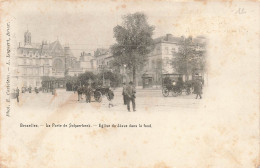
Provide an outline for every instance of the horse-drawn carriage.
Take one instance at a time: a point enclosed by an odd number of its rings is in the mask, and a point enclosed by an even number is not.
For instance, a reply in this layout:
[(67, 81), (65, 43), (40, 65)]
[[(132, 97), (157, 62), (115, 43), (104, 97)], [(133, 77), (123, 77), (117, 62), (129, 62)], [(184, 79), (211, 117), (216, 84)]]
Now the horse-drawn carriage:
[(175, 97), (181, 95), (183, 91), (184, 92), (188, 95), (191, 93), (192, 85), (192, 83), (188, 81), (186, 82), (183, 81), (183, 75), (181, 74), (163, 74), (162, 77), (162, 92), (163, 96), (168, 97), (170, 93)]
[[(108, 100), (110, 100), (108, 94), (109, 88), (108, 86), (104, 86), (92, 84), (91, 91), (90, 90), (91, 94), (91, 98), (92, 96), (96, 102), (100, 102), (102, 101), (102, 97), (105, 96), (106, 96)], [(86, 88), (84, 87), (80, 87), (78, 91), (82, 93), (84, 93)]]
[(102, 101), (102, 96), (106, 96), (109, 101), (110, 99), (108, 95), (109, 87), (110, 86), (98, 86), (94, 91), (94, 97), (96, 101), (100, 99), (100, 96)]
[(109, 88), (108, 87), (98, 86), (97, 87), (93, 89), (93, 94), (94, 98), (97, 102), (101, 102), (102, 101), (102, 97), (105, 95), (107, 95)]

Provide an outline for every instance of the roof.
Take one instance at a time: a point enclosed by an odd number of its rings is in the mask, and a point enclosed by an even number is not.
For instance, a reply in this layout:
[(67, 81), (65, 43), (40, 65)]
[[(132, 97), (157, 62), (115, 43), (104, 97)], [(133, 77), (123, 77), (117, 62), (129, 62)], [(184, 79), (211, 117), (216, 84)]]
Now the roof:
[(109, 49), (101, 48), (97, 48), (97, 49), (94, 53), (94, 55), (95, 57), (107, 54), (109, 53)]
[(57, 40), (49, 44), (49, 49), (51, 53), (56, 51), (59, 50), (59, 51), (64, 52), (64, 50), (62, 46), (59, 41), (60, 40)]
[[(167, 34), (165, 35), (154, 39), (155, 44), (156, 43), (172, 43), (181, 44), (181, 43), (185, 38), (183, 36), (179, 37), (176, 37), (170, 34)], [(192, 38), (192, 42), (195, 44), (203, 45), (206, 44), (206, 38), (203, 36), (196, 36), (198, 37)]]
[(204, 45), (206, 44), (206, 38), (202, 36), (197, 36), (197, 37), (193, 39), (193, 41), (195, 44)]
[[(49, 44), (45, 43), (33, 43), (29, 45), (28, 44), (24, 46), (18, 47), (18, 53), (22, 54), (20, 53), (25, 50), (27, 52), (32, 51), (34, 54), (37, 50), (41, 56), (42, 54), (46, 53), (54, 56), (56, 54), (54, 53), (59, 53), (59, 55), (64, 55), (65, 53), (65, 51), (63, 47), (59, 41), (57, 40)], [(66, 48), (66, 53), (73, 57), (72, 50), (71, 52), (70, 48)]]
[(165, 36), (162, 36), (154, 39), (154, 42), (157, 43), (164, 42), (173, 43), (177, 43), (177, 44), (181, 43), (182, 39), (182, 37), (176, 37), (170, 34), (166, 34)]

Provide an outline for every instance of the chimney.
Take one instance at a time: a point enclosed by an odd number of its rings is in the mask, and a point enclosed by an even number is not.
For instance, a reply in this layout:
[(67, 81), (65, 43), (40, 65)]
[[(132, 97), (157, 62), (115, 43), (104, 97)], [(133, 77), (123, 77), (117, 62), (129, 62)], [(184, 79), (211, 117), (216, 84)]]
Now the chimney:
[(169, 39), (172, 38), (172, 34), (166, 34), (166, 41), (167, 41), (171, 40)]
[(181, 36), (181, 39), (183, 42), (185, 38), (183, 37), (185, 36)]

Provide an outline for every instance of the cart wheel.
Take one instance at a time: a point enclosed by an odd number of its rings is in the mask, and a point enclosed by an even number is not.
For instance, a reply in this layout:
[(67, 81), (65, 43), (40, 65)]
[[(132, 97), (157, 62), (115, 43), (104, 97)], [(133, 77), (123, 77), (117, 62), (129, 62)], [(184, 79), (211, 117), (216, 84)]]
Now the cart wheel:
[(181, 89), (177, 91), (177, 95), (179, 96), (182, 95), (182, 90)]
[(189, 95), (190, 93), (190, 89), (186, 89), (186, 95)]
[(178, 95), (178, 93), (176, 91), (172, 91), (171, 93), (173, 97), (177, 97)]
[(163, 88), (162, 93), (164, 97), (167, 97), (169, 94), (169, 90), (167, 88)]
[(108, 95), (109, 94), (106, 94), (107, 100), (111, 101), (109, 100), (111, 100)]
[(102, 100), (102, 95), (100, 91), (96, 91), (95, 93), (94, 91), (94, 97), (97, 102), (101, 102)]

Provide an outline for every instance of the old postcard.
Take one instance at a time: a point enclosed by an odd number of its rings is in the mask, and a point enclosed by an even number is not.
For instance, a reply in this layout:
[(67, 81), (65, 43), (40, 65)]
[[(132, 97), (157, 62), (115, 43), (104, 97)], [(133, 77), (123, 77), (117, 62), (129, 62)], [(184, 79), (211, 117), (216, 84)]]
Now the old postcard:
[(48, 0), (44, 1), (36, 0), (7, 0), (0, 2), (1, 77), (0, 134), (0, 168), (259, 168), (259, 99), (260, 3), (255, 1), (203, 1), (143, 0), (130, 1), (124, 0), (99, 1), (89, 0)]

